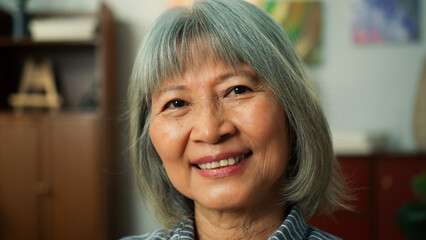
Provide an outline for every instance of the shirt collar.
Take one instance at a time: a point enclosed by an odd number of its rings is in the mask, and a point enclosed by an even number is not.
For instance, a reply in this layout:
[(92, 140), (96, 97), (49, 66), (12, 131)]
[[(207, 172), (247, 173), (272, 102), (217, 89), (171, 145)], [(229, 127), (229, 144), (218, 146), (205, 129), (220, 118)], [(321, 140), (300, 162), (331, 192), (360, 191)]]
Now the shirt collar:
[[(306, 234), (308, 227), (302, 214), (300, 210), (297, 206), (293, 206), (290, 212), (287, 217), (281, 225), (267, 240), (274, 240), (297, 239), (303, 239)], [(180, 237), (177, 239), (195, 239), (194, 232), (194, 222), (193, 218), (185, 217), (180, 223), (175, 230), (173, 235), (177, 235)]]
[(297, 206), (293, 206), (291, 211), (290, 212), (287, 217), (281, 225), (271, 236), (268, 240), (272, 240), (297, 239), (303, 239), (305, 236), (308, 229), (308, 225), (307, 225), (303, 216), (301, 212)]

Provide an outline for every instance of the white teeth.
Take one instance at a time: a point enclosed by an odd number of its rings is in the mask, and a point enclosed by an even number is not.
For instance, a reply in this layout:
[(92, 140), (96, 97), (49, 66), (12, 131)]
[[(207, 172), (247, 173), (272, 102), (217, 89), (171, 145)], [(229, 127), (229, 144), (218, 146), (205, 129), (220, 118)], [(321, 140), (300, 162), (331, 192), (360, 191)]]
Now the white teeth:
[(203, 170), (210, 169), (212, 169), (222, 167), (231, 166), (236, 164), (243, 160), (245, 155), (242, 155), (238, 157), (233, 157), (214, 162), (199, 164), (198, 165), (199, 168)]
[(211, 165), (212, 168), (216, 168), (221, 166), (220, 165), (219, 162), (212, 162)]
[(228, 160), (220, 160), (219, 166), (220, 165), (221, 167), (225, 166), (228, 166)]

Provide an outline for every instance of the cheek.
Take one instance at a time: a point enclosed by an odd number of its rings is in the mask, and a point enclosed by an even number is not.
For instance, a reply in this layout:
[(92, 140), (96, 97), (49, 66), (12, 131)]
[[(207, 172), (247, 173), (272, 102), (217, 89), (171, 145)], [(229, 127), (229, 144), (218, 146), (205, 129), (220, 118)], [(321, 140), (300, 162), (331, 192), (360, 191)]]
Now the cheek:
[(283, 109), (276, 99), (264, 98), (260, 101), (257, 101), (245, 106), (236, 109), (235, 116), (238, 116), (237, 124), (253, 148), (259, 158), (258, 167), (259, 170), (266, 179), (271, 179), (276, 180), (284, 171), (289, 155), (289, 145), (286, 128), (286, 116)]
[(247, 134), (252, 136), (255, 139), (264, 141), (264, 139), (269, 139), (282, 142), (287, 140), (286, 135), (286, 116), (284, 110), (275, 98), (268, 97), (264, 97), (260, 100), (254, 101), (248, 104), (246, 104), (234, 109), (232, 115), (236, 116), (235, 121), (239, 128)]
[(175, 188), (184, 195), (190, 198), (191, 196), (185, 190), (188, 185), (187, 169), (187, 166), (184, 161), (183, 155), (186, 145), (185, 141), (186, 137), (184, 127), (178, 121), (173, 120), (169, 121), (152, 121), (151, 123), (150, 134), (151, 140), (162, 161), (168, 177)]
[(157, 152), (165, 165), (175, 161), (180, 158), (185, 147), (185, 143), (184, 141), (185, 137), (184, 128), (178, 121), (173, 120), (169, 121), (151, 121), (150, 134), (151, 140)]

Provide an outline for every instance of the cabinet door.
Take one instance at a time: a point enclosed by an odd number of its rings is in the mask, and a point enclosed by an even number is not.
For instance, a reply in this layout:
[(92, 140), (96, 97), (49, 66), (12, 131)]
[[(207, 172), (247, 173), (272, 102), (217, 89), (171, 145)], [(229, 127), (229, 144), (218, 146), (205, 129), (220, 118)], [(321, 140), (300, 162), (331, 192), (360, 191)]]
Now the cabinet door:
[(40, 239), (40, 217), (39, 204), (37, 192), (37, 183), (40, 179), (37, 169), (40, 156), (39, 126), (28, 118), (17, 118), (0, 116), (0, 239)]
[(308, 223), (320, 229), (347, 240), (356, 239), (369, 239), (371, 234), (370, 223), (370, 197), (371, 193), (370, 180), (370, 159), (365, 157), (343, 157), (339, 158), (342, 168), (342, 172), (344, 176), (348, 180), (350, 191), (351, 189), (354, 196), (354, 201), (348, 203), (355, 208), (354, 212), (343, 210), (337, 211), (334, 215), (334, 219), (322, 217), (313, 217)]
[(426, 159), (421, 157), (387, 157), (379, 160), (376, 166), (376, 173), (375, 184), (377, 191), (375, 201), (375, 205), (377, 208), (377, 235), (374, 239), (405, 239), (399, 229), (396, 222), (396, 215), (402, 205), (410, 201), (416, 201), (416, 197), (413, 193), (411, 187), (411, 181), (412, 177), (426, 170)]
[(50, 232), (53, 240), (59, 239), (63, 240), (86, 239), (90, 240), (101, 239), (101, 221), (100, 217), (101, 201), (100, 173), (102, 170), (100, 166), (99, 144), (100, 140), (99, 136), (100, 130), (99, 122), (95, 117), (87, 116), (81, 116), (75, 117), (69, 116), (62, 119), (56, 119), (50, 122), (50, 136), (51, 156), (50, 160), (52, 193), (51, 196), (50, 209), (52, 218)]

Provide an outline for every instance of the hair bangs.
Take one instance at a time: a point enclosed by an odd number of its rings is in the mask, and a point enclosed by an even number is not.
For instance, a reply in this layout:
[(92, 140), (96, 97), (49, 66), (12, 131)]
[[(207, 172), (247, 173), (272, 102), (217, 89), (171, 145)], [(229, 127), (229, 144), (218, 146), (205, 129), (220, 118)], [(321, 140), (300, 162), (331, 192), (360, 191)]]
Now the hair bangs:
[(154, 63), (148, 71), (150, 76), (148, 78), (152, 84), (151, 89), (155, 91), (162, 83), (181, 78), (186, 72), (194, 69), (198, 69), (203, 66), (220, 62), (224, 62), (230, 67), (234, 69), (243, 62), (242, 58), (237, 54), (237, 50), (231, 47), (229, 36), (226, 35), (215, 26), (214, 21), (207, 19), (205, 15), (199, 11), (192, 12), (191, 9), (184, 9), (188, 12), (181, 13), (181, 17), (173, 19), (174, 22), (166, 24), (161, 29), (160, 38), (153, 42), (155, 46), (151, 56), (147, 56)]

